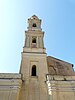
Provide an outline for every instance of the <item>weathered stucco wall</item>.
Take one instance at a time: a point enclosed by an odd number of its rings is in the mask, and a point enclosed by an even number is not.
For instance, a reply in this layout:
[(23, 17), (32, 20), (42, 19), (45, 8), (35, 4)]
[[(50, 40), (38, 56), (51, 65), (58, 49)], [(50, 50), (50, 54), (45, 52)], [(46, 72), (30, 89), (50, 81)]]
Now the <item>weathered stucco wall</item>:
[(54, 75), (72, 75), (70, 76), (75, 75), (75, 73), (73, 69), (73, 64), (71, 64), (67, 62), (61, 60), (50, 56), (48, 56), (47, 59), (48, 68), (49, 74)]
[(58, 76), (56, 75), (52, 76), (54, 75), (50, 76), (52, 75), (47, 75), (47, 82), (48, 90), (49, 94), (48, 95), (49, 100), (75, 100), (75, 76)]
[(0, 73), (0, 100), (18, 100), (19, 99), (18, 96), (19, 98), (19, 93), (21, 86), (21, 74), (13, 74), (9, 73), (11, 74), (5, 73), (7, 74), (3, 73), (4, 74)]

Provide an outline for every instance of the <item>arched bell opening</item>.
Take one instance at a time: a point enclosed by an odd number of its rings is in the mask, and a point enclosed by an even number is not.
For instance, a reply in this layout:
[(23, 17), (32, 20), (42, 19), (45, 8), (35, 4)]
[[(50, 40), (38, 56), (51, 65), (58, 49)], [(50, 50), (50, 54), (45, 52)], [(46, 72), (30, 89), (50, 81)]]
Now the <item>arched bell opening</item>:
[(36, 23), (33, 23), (32, 27), (33, 25), (33, 27), (37, 27)]
[(32, 41), (32, 43), (36, 43), (36, 38), (33, 38)]

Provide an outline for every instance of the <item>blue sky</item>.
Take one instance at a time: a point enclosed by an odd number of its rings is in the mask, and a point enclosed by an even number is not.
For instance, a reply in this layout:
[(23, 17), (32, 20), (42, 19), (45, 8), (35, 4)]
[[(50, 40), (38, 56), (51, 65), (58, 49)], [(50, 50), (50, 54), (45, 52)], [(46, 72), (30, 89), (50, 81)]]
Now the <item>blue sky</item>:
[(6, 73), (13, 72), (19, 72), (21, 60), (21, 56), (22, 48), (24, 45), (24, 41), (25, 37), (24, 36), (24, 32), (27, 28), (27, 19), (31, 17), (31, 16), (35, 14), (36, 15), (41, 19), (42, 19), (42, 29), (45, 33), (44, 39), (44, 43), (46, 48), (47, 55), (49, 55), (60, 59), (71, 63), (75, 65), (75, 0), (0, 0), (0, 72), (3, 73), (8, 72)]

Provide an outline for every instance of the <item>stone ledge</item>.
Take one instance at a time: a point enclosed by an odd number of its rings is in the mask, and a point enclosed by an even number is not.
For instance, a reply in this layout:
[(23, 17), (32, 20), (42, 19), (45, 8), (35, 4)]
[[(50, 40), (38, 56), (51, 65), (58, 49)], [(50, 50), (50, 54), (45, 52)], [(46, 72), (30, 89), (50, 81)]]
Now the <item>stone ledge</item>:
[(21, 74), (17, 73), (0, 73), (0, 79), (21, 79)]
[(75, 76), (65, 76), (61, 75), (63, 76), (59, 75), (53, 75), (47, 74), (46, 78), (47, 80), (51, 80), (52, 82), (52, 80), (57, 81), (75, 81)]

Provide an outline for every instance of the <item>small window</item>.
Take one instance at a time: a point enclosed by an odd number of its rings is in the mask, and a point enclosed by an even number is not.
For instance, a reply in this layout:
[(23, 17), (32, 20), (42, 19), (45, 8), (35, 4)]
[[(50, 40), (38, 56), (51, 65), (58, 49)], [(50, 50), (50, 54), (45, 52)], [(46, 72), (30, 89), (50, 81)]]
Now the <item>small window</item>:
[(32, 41), (32, 43), (36, 43), (36, 38), (33, 38)]
[(32, 76), (36, 76), (36, 65), (33, 65), (32, 68)]
[(34, 24), (33, 22), (33, 27), (37, 27), (35, 22)]

